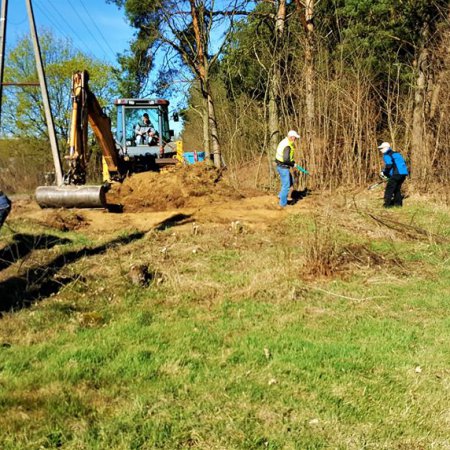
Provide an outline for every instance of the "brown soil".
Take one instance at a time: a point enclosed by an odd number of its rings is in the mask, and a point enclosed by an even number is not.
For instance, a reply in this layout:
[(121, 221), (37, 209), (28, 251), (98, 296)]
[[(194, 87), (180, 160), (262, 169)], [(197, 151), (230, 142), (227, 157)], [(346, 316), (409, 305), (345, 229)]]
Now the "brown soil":
[(196, 207), (209, 204), (213, 204), (225, 200), (238, 200), (247, 196), (233, 188), (219, 171), (202, 163), (193, 165), (176, 167), (159, 172), (146, 172), (132, 175), (120, 184), (113, 185), (107, 196), (108, 203), (123, 205), (124, 212), (140, 212), (145, 210), (162, 211), (187, 207)]
[(105, 209), (40, 209), (32, 197), (21, 197), (13, 198), (13, 207), (10, 218), (18, 218), (65, 231), (82, 229), (83, 233), (99, 235), (115, 234), (121, 231), (139, 230), (145, 232), (161, 226), (168, 222), (176, 223), (177, 228), (190, 228), (194, 224), (204, 226), (215, 226), (215, 224), (230, 224), (237, 222), (249, 229), (263, 229), (284, 218), (288, 214), (307, 208), (310, 203), (317, 199), (308, 197), (282, 211), (278, 210), (276, 193), (269, 194), (250, 188), (237, 190), (227, 179), (227, 173), (222, 173), (214, 168), (198, 163), (194, 165), (176, 167), (160, 172), (147, 172), (132, 175), (122, 183), (113, 185), (107, 195), (108, 205), (123, 205), (122, 213), (111, 212), (121, 208)]
[(82, 213), (78, 211), (72, 210), (61, 210), (50, 211), (43, 223), (48, 226), (63, 231), (67, 231), (76, 230), (87, 227), (88, 223), (86, 219)]

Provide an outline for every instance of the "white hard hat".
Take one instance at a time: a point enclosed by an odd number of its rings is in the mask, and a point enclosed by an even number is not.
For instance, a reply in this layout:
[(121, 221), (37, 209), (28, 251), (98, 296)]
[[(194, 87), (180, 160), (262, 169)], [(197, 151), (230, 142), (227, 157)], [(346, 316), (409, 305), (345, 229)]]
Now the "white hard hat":
[(295, 131), (293, 130), (291, 130), (289, 131), (287, 136), (289, 137), (293, 137), (298, 139), (300, 138), (299, 134)]
[(390, 143), (388, 142), (383, 142), (379, 147), (378, 145), (378, 149), (379, 149), (384, 153), (390, 149), (391, 147)]

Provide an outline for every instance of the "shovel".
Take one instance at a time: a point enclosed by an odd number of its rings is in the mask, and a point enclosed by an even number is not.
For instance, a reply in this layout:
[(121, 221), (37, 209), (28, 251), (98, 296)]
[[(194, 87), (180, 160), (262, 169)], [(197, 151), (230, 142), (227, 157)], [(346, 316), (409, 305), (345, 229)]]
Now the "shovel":
[(305, 169), (299, 165), (295, 165), (296, 169), (303, 173), (307, 175), (310, 175), (310, 173)]
[(386, 182), (388, 180), (382, 180), (382, 181), (375, 183), (371, 185), (366, 189), (371, 190), (372, 190), (376, 188)]

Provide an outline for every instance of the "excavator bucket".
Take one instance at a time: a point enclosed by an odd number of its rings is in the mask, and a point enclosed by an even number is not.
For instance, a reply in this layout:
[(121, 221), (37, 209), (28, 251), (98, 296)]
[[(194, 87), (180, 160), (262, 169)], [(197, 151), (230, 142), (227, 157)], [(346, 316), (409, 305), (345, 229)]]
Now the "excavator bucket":
[(41, 186), (36, 188), (35, 195), (36, 201), (41, 208), (106, 208), (106, 195), (107, 187), (106, 185), (96, 186), (91, 186), (83, 185), (79, 186), (73, 185), (65, 185), (61, 186)]

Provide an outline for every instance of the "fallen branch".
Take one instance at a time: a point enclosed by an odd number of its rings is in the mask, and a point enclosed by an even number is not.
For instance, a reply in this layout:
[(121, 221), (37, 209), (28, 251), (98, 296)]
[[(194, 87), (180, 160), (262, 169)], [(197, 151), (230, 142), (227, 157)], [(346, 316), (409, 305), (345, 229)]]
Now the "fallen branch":
[(334, 293), (321, 288), (315, 287), (311, 287), (311, 289), (319, 291), (336, 297), (360, 302), (379, 298), (385, 298), (388, 296), (375, 296), (371, 297), (357, 298)]
[(389, 218), (381, 218), (369, 213), (366, 214), (378, 223), (388, 228), (405, 234), (411, 238), (417, 238), (417, 235), (426, 236), (429, 240), (432, 239), (437, 243), (448, 243), (449, 239), (439, 235), (433, 233), (420, 227), (408, 224), (403, 223)]

